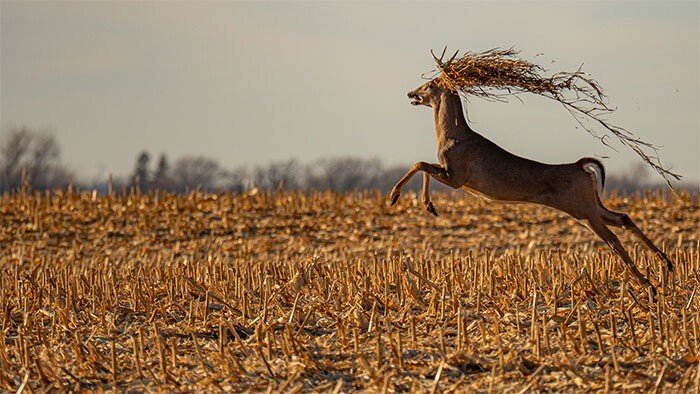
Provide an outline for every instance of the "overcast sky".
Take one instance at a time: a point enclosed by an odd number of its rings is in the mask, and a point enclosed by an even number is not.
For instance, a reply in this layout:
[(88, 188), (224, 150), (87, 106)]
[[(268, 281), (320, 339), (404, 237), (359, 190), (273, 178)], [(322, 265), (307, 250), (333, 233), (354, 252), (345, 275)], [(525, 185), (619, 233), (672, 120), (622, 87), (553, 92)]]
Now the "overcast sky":
[[(469, 50), (516, 46), (527, 59), (544, 52), (537, 60), (553, 71), (576, 69), (580, 64), (600, 82), (618, 108), (610, 120), (663, 147), (662, 161), (692, 181), (700, 181), (700, 2), (597, 2), (303, 3), (33, 2), (1, 2), (0, 125), (3, 135), (18, 125), (52, 131), (59, 141), (65, 163), (85, 179), (109, 172), (122, 176), (132, 171), (137, 153), (146, 148), (154, 157), (165, 151), (172, 161), (182, 155), (203, 155), (215, 158), (226, 168), (257, 165), (296, 157), (305, 163), (322, 157), (355, 156), (380, 159), (386, 164), (411, 164), (417, 160), (437, 161), (431, 110), (410, 105), (405, 93), (421, 84), (420, 74), (434, 68), (428, 49), (448, 47)], [(610, 172), (623, 171), (640, 160), (619, 145), (616, 153), (582, 131), (560, 104), (527, 95), (524, 102), (494, 103), (472, 98), (467, 106), (472, 127), (514, 153), (547, 163), (572, 162), (583, 156), (608, 156), (604, 163)]]

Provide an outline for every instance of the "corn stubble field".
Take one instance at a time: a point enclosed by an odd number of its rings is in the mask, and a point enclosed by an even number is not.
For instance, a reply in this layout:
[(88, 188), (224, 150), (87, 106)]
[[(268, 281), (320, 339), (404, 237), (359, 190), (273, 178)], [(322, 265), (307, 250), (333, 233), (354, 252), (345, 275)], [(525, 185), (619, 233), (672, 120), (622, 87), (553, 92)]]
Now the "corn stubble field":
[(406, 195), (390, 210), (383, 195), (372, 193), (341, 195), (335, 193), (224, 195), (192, 193), (183, 197), (163, 194), (96, 196), (90, 193), (25, 192), (2, 196), (0, 211), (0, 390), (151, 391), (263, 391), (286, 392), (415, 391), (436, 392), (621, 391), (661, 390), (679, 392), (697, 390), (700, 379), (700, 295), (695, 294), (698, 285), (700, 208), (699, 197), (653, 194), (632, 198), (610, 197), (608, 206), (629, 213), (639, 225), (677, 263), (675, 274), (665, 277), (660, 263), (629, 234), (617, 231), (638, 265), (660, 288), (656, 301), (632, 279), (607, 247), (573, 219), (538, 206), (489, 204), (462, 194), (433, 196), (440, 218), (429, 215), (413, 194)]

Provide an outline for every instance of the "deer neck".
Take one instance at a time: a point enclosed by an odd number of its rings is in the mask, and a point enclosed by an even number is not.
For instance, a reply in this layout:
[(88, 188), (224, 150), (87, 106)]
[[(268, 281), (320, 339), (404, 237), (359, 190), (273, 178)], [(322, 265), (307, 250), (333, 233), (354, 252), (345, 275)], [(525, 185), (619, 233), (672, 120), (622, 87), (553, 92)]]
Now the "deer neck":
[(470, 129), (464, 116), (461, 100), (458, 95), (450, 93), (443, 93), (439, 102), (434, 108), (434, 112), (437, 142), (439, 146), (450, 145), (460, 142), (467, 138), (473, 131)]

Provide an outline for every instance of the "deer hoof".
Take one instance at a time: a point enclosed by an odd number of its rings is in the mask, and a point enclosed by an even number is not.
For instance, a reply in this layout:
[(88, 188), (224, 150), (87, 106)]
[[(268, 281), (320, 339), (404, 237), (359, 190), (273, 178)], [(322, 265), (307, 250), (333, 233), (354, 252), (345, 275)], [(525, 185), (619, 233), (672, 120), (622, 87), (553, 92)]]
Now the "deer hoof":
[(431, 201), (430, 201), (426, 203), (426, 207), (427, 211), (436, 217), (440, 216), (439, 215), (436, 209)]
[(396, 192), (392, 192), (391, 197), (391, 201), (390, 206), (394, 206), (397, 202), (400, 196), (400, 193)]

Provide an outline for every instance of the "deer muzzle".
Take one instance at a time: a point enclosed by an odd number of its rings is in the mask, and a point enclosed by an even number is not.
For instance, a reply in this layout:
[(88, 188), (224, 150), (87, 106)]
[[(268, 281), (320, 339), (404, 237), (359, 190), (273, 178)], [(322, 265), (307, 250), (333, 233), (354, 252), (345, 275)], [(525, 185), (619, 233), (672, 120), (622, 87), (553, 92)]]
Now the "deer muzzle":
[(409, 92), (408, 94), (408, 98), (411, 99), (411, 104), (415, 106), (419, 105), (423, 103), (423, 97), (413, 92)]

